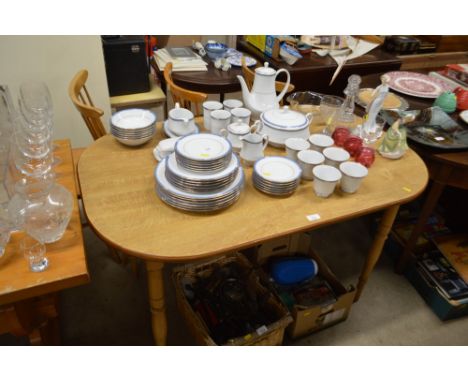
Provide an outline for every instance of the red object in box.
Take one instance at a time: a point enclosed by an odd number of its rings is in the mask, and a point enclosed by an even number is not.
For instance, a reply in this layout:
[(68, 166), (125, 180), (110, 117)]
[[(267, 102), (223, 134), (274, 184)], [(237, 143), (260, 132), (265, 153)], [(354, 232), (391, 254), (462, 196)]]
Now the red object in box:
[(355, 157), (358, 153), (361, 148), (362, 148), (362, 143), (363, 145), (362, 139), (356, 136), (350, 136), (349, 138), (345, 140), (344, 145), (344, 149), (349, 152), (349, 154), (353, 157)]
[(455, 94), (457, 98), (457, 108), (460, 110), (468, 110), (468, 90), (466, 90), (461, 87), (457, 87), (454, 91)]
[(335, 130), (332, 135), (334, 142), (337, 146), (341, 147), (343, 146), (345, 141), (349, 138), (351, 133), (350, 132), (347, 127), (336, 127)]
[(369, 168), (373, 163), (375, 159), (375, 150), (369, 147), (362, 147), (357, 154), (356, 159), (356, 161)]

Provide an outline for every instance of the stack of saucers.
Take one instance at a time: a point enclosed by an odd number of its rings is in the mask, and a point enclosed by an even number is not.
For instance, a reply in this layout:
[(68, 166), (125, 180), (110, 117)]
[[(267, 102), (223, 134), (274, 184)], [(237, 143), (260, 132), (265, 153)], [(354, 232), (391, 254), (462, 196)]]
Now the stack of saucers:
[[(201, 139), (194, 139), (189, 136), (180, 138), (176, 145), (175, 152), (162, 160), (158, 165), (155, 171), (158, 196), (166, 203), (178, 209), (195, 212), (209, 212), (225, 208), (236, 202), (240, 196), (244, 183), (244, 174), (237, 157), (233, 153), (228, 141), (224, 138), (210, 134), (196, 134)], [(183, 160), (179, 162), (179, 156), (183, 156)], [(221, 165), (220, 169), (216, 161), (220, 161)], [(190, 168), (184, 165), (189, 162)], [(205, 164), (208, 160), (209, 165)]]
[(212, 134), (192, 134), (179, 139), (175, 147), (175, 156), (178, 164), (184, 168), (196, 172), (217, 172), (222, 170), (228, 165), (231, 160), (232, 152), (232, 145), (228, 140), (220, 136)]
[(155, 135), (155, 126), (156, 118), (155, 114), (148, 110), (142, 109), (129, 109), (116, 112), (111, 119), (111, 133), (120, 143), (130, 146), (135, 146), (140, 145), (150, 140)]
[(261, 159), (255, 162), (253, 169), (253, 175), (252, 177), (254, 186), (259, 190), (267, 194), (277, 196), (284, 196), (291, 195), (297, 188), (300, 182), (302, 170), (297, 163), (285, 157), (273, 156), (269, 156)]

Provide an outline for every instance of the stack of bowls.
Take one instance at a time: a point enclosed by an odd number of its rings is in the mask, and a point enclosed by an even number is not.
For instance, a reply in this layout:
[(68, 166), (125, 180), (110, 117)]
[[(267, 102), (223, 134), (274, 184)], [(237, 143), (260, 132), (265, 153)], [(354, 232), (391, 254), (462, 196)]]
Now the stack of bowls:
[(240, 196), (244, 183), (244, 174), (237, 157), (232, 154), (232, 148), (229, 142), (225, 138), (211, 134), (196, 134), (180, 138), (176, 144), (175, 152), (162, 160), (156, 168), (155, 174), (158, 196), (166, 203), (178, 209), (195, 212), (210, 212), (225, 208), (236, 202)]
[(277, 196), (287, 196), (292, 194), (297, 188), (300, 182), (302, 170), (297, 163), (290, 159), (283, 157), (275, 156), (271, 156), (257, 160), (254, 165), (252, 178), (255, 188), (267, 194)]
[(156, 115), (149, 110), (141, 109), (126, 109), (128, 110), (123, 110), (116, 113), (111, 117), (111, 134), (120, 142), (125, 145), (132, 146), (137, 146), (147, 142), (154, 136), (155, 132)]

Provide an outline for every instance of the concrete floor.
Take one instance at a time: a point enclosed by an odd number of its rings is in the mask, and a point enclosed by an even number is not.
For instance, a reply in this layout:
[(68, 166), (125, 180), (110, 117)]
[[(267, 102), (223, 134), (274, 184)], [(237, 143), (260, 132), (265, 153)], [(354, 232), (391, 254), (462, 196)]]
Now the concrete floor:
[[(107, 254), (107, 247), (86, 227), (84, 233), (91, 282), (87, 285), (64, 291), (60, 294), (61, 333), (63, 345), (153, 345), (147, 299), (146, 275), (143, 263), (139, 264), (137, 276), (132, 271), (130, 265), (124, 266), (114, 263)], [(393, 260), (384, 253), (371, 276), (359, 302), (354, 304), (347, 321), (293, 342), (285, 337), (285, 345), (468, 345), (468, 317), (444, 322), (439, 320), (405, 278), (394, 273), (392, 269)], [(361, 218), (355, 220), (314, 231), (312, 237), (317, 252), (321, 254), (344, 285), (355, 284), (367, 249), (370, 243), (373, 218)], [(172, 287), (166, 289), (168, 325), (168, 345), (190, 345), (195, 344), (178, 312)], [(0, 339), (0, 345), (21, 344), (26, 342), (4, 334)], [(171, 285), (170, 275), (173, 265), (165, 268), (166, 285)]]

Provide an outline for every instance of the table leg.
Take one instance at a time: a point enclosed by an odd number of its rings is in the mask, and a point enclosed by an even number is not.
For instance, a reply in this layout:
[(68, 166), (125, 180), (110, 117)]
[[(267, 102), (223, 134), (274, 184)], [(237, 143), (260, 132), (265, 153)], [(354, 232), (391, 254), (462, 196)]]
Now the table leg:
[(358, 301), (361, 295), (363, 289), (368, 280), (369, 276), (378, 260), (382, 251), (383, 247), (397, 214), (400, 205), (389, 206), (385, 211), (380, 223), (375, 237), (366, 259), (366, 261), (360, 275), (354, 301)]
[(437, 182), (434, 182), (426, 199), (417, 222), (413, 229), (409, 238), (404, 248), (403, 252), (398, 259), (395, 269), (396, 273), (402, 273), (410, 257), (418, 238), (422, 231), (441, 194), (445, 188), (445, 184)]
[(224, 93), (220, 93), (220, 102), (223, 103), (225, 96), (225, 94)]
[(165, 309), (164, 289), (163, 272), (163, 263), (151, 261), (147, 261), (146, 263), (150, 304), (153, 336), (157, 345), (165, 345), (167, 337), (167, 323)]

